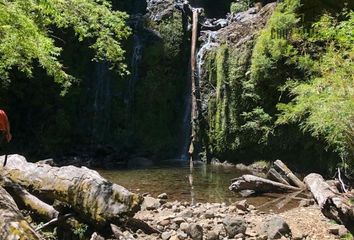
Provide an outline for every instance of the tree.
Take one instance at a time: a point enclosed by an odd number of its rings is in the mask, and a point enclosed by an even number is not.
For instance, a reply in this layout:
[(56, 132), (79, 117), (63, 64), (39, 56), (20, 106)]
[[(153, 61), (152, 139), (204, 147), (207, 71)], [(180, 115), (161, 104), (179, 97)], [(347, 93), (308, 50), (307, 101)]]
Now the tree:
[(55, 29), (73, 29), (79, 41), (88, 40), (91, 48), (95, 51), (95, 56), (94, 60), (104, 60), (110, 62), (112, 66), (121, 74), (127, 73), (126, 66), (123, 61), (125, 52), (121, 46), (122, 41), (128, 37), (130, 33), (130, 29), (125, 25), (126, 14), (118, 11), (113, 11), (110, 3), (104, 0), (0, 0), (0, 79), (3, 81), (10, 81), (10, 73), (14, 68), (30, 77), (32, 76), (33, 68), (37, 64), (46, 71), (49, 76), (53, 77), (54, 81), (61, 85), (64, 93), (76, 78), (67, 73), (63, 65), (60, 61), (61, 48), (55, 45), (56, 36), (52, 35)]

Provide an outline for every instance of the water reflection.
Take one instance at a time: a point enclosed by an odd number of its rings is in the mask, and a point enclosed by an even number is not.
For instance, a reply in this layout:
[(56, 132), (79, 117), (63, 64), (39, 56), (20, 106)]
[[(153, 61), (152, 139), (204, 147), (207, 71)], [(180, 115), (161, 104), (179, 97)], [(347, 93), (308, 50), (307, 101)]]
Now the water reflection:
[(188, 201), (193, 204), (197, 202), (233, 202), (239, 198), (237, 195), (228, 190), (228, 187), (231, 179), (240, 176), (242, 173), (233, 168), (227, 168), (218, 166), (196, 165), (191, 169), (188, 164), (176, 167), (159, 167), (147, 169), (125, 170), (103, 170), (99, 171), (104, 177), (113, 182), (121, 185), (134, 192), (141, 193), (150, 193), (153, 197), (165, 191), (169, 196), (170, 200)]
[[(123, 186), (133, 192), (140, 193), (150, 193), (153, 197), (157, 197), (161, 193), (167, 193), (170, 201), (178, 200), (179, 201), (187, 201), (192, 204), (209, 202), (214, 203), (223, 203), (230, 204), (242, 199), (241, 196), (228, 190), (231, 179), (241, 176), (245, 172), (241, 172), (233, 167), (198, 165), (195, 164), (192, 171), (188, 163), (179, 163), (173, 167), (169, 165), (146, 169), (109, 170), (100, 170), (99, 173), (104, 177), (113, 182)], [(264, 205), (260, 210), (267, 211), (272, 210), (279, 212), (297, 206), (298, 202), (291, 201), (286, 207), (279, 210), (275, 204), (264, 204), (272, 201), (284, 195), (276, 194), (265, 194), (265, 195), (249, 197), (247, 202), (257, 207)]]

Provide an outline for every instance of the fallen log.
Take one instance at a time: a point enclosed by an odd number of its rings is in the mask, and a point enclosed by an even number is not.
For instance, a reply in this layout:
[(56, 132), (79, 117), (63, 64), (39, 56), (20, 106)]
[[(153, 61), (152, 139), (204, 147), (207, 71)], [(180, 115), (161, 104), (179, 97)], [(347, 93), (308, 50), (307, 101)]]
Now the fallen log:
[[(80, 218), (98, 227), (102, 227), (109, 226), (110, 223), (119, 224), (135, 214), (139, 210), (143, 199), (138, 195), (130, 192), (123, 187), (112, 183), (100, 176), (97, 172), (84, 167), (80, 168), (72, 166), (60, 167), (54, 167), (44, 164), (29, 163), (23, 156), (17, 155), (11, 155), (7, 165), (3, 170), (4, 176), (14, 182), (19, 184), (37, 195), (38, 194), (47, 199), (56, 200), (68, 203)], [(0, 157), (0, 164), (4, 161), (4, 157)]]
[(354, 232), (354, 207), (349, 198), (344, 195), (334, 191), (332, 187), (325, 181), (321, 175), (313, 173), (311, 173), (304, 178), (304, 182), (310, 191), (321, 209), (322, 213), (327, 217), (343, 224), (351, 231)]
[(301, 189), (305, 189), (305, 186), (303, 182), (297, 177), (296, 176), (281, 160), (276, 160), (274, 163), (275, 166), (279, 168), (283, 173), (293, 184)]
[(43, 220), (49, 221), (50, 220), (54, 218), (57, 218), (59, 214), (60, 213), (56, 210), (50, 205), (42, 201), (35, 196), (31, 194), (26, 190), (18, 184), (12, 182), (7, 180), (7, 182), (5, 179), (4, 183), (4, 187), (9, 194), (13, 197), (16, 203), (19, 207), (21, 209), (26, 209), (30, 210), (38, 217), (39, 217)]
[(42, 239), (33, 229), (29, 224), (24, 218), (20, 212), (15, 202), (8, 192), (4, 188), (0, 186), (0, 235), (1, 239), (23, 239), (38, 240)]
[(231, 179), (232, 183), (229, 188), (232, 191), (238, 192), (242, 190), (245, 190), (250, 189), (255, 191), (259, 193), (270, 192), (283, 192), (294, 191), (298, 191), (301, 189), (300, 188), (284, 184), (267, 179), (266, 179), (251, 175), (243, 175), (242, 177), (236, 178), (232, 180)]

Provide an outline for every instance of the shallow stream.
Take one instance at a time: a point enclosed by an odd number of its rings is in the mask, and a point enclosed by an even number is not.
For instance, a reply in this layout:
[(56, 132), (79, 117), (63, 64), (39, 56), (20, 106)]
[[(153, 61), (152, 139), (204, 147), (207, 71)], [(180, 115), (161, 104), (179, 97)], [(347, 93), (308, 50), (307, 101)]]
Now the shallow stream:
[[(232, 179), (241, 176), (245, 172), (241, 172), (234, 167), (198, 165), (194, 167), (191, 173), (188, 163), (170, 166), (156, 166), (151, 168), (143, 169), (109, 170), (99, 170), (101, 175), (111, 181), (125, 187), (131, 191), (142, 194), (148, 193), (155, 197), (162, 193), (167, 193), (169, 201), (186, 201), (194, 203), (223, 203), (230, 204), (243, 199), (240, 195), (232, 192), (228, 188)], [(248, 203), (258, 207), (276, 199), (280, 195), (267, 195), (248, 197), (247, 199)], [(280, 211), (274, 204), (269, 204), (264, 210), (269, 210)], [(298, 203), (291, 203), (280, 210), (290, 209)]]

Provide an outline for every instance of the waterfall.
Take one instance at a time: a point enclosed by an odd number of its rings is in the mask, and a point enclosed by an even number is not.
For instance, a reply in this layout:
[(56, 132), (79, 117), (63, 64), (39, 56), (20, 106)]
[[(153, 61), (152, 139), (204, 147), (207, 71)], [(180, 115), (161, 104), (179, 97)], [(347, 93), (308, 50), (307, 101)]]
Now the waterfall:
[(110, 72), (106, 62), (99, 62), (95, 64), (95, 71), (94, 77), (95, 77), (92, 88), (94, 92), (93, 93), (93, 99), (92, 112), (93, 110), (91, 133), (93, 137), (92, 142), (93, 143), (101, 142), (109, 131), (110, 127), (111, 103), (112, 96), (111, 87), (111, 82), (113, 78)]
[(198, 79), (200, 83), (202, 80), (203, 70), (202, 66), (203, 67), (206, 54), (209, 51), (213, 48), (218, 47), (219, 45), (216, 41), (217, 32), (215, 31), (202, 31), (201, 34), (202, 36), (205, 35), (204, 39), (206, 40), (201, 44), (201, 46), (197, 53), (197, 69)]
[(191, 93), (191, 89), (189, 85), (187, 88), (187, 92), (184, 97), (184, 101), (183, 108), (184, 110), (183, 115), (182, 128), (181, 126), (182, 132), (182, 144), (179, 158), (184, 161), (185, 161), (189, 160), (188, 149), (190, 143), (191, 127), (191, 108), (192, 102)]
[(202, 82), (203, 66), (205, 58), (208, 51), (215, 47), (219, 46), (216, 40), (217, 31), (213, 31), (209, 30), (200, 32), (203, 40), (204, 40), (197, 50), (197, 41), (198, 33), (197, 29), (198, 25), (198, 12), (204, 11), (198, 8), (193, 9), (193, 23), (192, 30), (191, 53), (191, 70), (190, 68), (191, 73), (190, 82), (187, 89), (187, 93), (184, 98), (184, 109), (182, 126), (183, 138), (183, 142), (181, 147), (181, 151), (180, 158), (183, 160), (189, 160), (189, 146), (196, 147), (193, 146), (197, 132), (198, 124), (198, 117), (200, 109), (199, 109), (198, 105), (200, 105), (199, 88), (201, 80)]
[(132, 56), (130, 64), (131, 74), (128, 83), (125, 101), (125, 102), (130, 109), (133, 103), (135, 88), (136, 83), (138, 82), (140, 77), (139, 70), (141, 63), (143, 51), (143, 45), (142, 36), (144, 28), (144, 22), (143, 15), (141, 14), (134, 14), (131, 19), (132, 23), (133, 35), (132, 37), (133, 39)]

